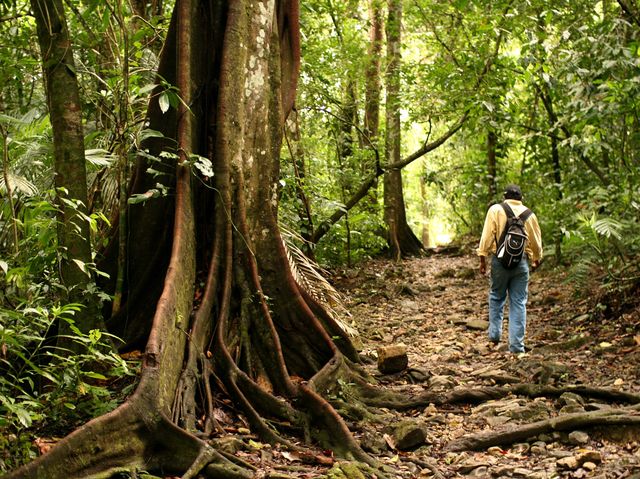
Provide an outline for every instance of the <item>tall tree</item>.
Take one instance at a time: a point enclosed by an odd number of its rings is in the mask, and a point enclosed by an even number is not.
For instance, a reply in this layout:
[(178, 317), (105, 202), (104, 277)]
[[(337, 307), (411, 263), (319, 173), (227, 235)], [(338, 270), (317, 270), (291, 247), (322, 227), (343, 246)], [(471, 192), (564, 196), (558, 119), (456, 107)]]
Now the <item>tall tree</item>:
[[(58, 208), (58, 221), (57, 232), (60, 251), (60, 271), (63, 284), (68, 289), (68, 301), (84, 304), (84, 308), (75, 317), (76, 326), (85, 333), (93, 329), (104, 329), (104, 324), (97, 310), (95, 300), (87, 292), (87, 285), (92, 281), (90, 267), (92, 260), (90, 237), (90, 227), (87, 216), (87, 183), (82, 112), (73, 54), (62, 0), (30, 0), (37, 27), (38, 40), (40, 46), (48, 107), (53, 133), (55, 183)], [(77, 347), (65, 337), (71, 333), (70, 326), (66, 321), (59, 324), (60, 344), (73, 348)]]
[[(388, 0), (388, 16), (386, 25), (387, 45), (386, 102), (385, 156), (387, 165), (399, 162), (401, 158), (401, 130), (400, 115), (401, 101), (400, 87), (401, 81), (400, 76), (402, 13), (402, 2), (398, 0)], [(402, 173), (400, 169), (389, 169), (384, 175), (384, 216), (387, 229), (389, 249), (392, 256), (397, 259), (405, 255), (417, 254), (423, 249), (420, 241), (413, 232), (407, 222), (402, 183)]]
[(369, 41), (366, 70), (365, 75), (365, 104), (364, 123), (365, 147), (376, 147), (379, 130), (379, 119), (381, 88), (381, 82), (380, 73), (383, 43), (384, 40), (383, 35), (383, 0), (369, 0)]
[[(369, 40), (365, 78), (365, 97), (364, 120), (364, 147), (371, 152), (363, 163), (363, 172), (375, 171), (380, 168), (380, 160), (378, 140), (379, 132), (380, 101), (382, 84), (381, 79), (381, 66), (382, 50), (384, 41), (383, 0), (369, 0)], [(369, 195), (371, 204), (377, 204), (377, 184), (371, 188)]]
[[(132, 228), (125, 302), (120, 314), (110, 321), (130, 341), (146, 340), (141, 378), (135, 394), (113, 412), (87, 423), (62, 441), (47, 454), (7, 478), (42, 477), (55, 478), (105, 477), (111, 472), (137, 468), (193, 477), (199, 472), (216, 477), (251, 477), (251, 472), (236, 465), (191, 433), (199, 419), (204, 418), (204, 434), (210, 433), (216, 424), (211, 397), (214, 387), (213, 370), (256, 434), (268, 442), (285, 442), (264, 418), (287, 422), (305, 436), (312, 437), (341, 456), (372, 462), (357, 444), (336, 411), (318, 394), (338, 388), (337, 376), (351, 372), (350, 363), (359, 359), (348, 337), (317, 300), (295, 282), (277, 223), (278, 166), (284, 120), (293, 105), (299, 61), (298, 3), (294, 2), (235, 0), (224, 6), (216, 3), (178, 0), (158, 75), (178, 87), (182, 101), (164, 114), (155, 94), (149, 108), (149, 126), (165, 134), (147, 143), (147, 151), (139, 160), (131, 189), (134, 198), (149, 197), (154, 178), (146, 172), (148, 157), (155, 156), (165, 164), (153, 167), (173, 172), (172, 195), (131, 205)], [(210, 161), (215, 174), (193, 181), (193, 164), (205, 165)], [(194, 303), (196, 271), (208, 271), (199, 303)]]

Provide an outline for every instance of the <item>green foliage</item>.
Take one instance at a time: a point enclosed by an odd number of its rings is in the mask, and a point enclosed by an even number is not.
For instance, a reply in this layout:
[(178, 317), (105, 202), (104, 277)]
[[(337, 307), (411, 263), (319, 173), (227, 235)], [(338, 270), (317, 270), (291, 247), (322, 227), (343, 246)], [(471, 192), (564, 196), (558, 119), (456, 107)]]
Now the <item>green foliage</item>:
[[(51, 203), (52, 191), (45, 191), (41, 195), (25, 198), (19, 211), (19, 253), (10, 253), (5, 249), (0, 262), (0, 437), (12, 439), (0, 442), (0, 471), (7, 471), (32, 458), (35, 453), (32, 442), (34, 435), (55, 435), (62, 434), (84, 421), (114, 408), (122, 398), (111, 391), (110, 384), (132, 374), (134, 370), (116, 354), (108, 351), (115, 339), (106, 333), (94, 330), (84, 334), (72, 324), (82, 305), (64, 303), (67, 291), (60, 281), (58, 269), (59, 255), (56, 233), (56, 207)], [(61, 321), (69, 322), (73, 334), (69, 339), (80, 346), (80, 353), (71, 354), (57, 346), (57, 328)], [(90, 282), (83, 293), (97, 301), (110, 299)], [(85, 269), (95, 271), (94, 265), (82, 264)], [(96, 217), (84, 219), (94, 224)]]
[[(115, 382), (132, 382), (122, 378), (133, 376), (134, 369), (114, 353), (108, 352), (115, 339), (106, 333), (94, 330), (84, 334), (72, 324), (82, 305), (64, 303), (67, 290), (60, 282), (58, 266), (61, 253), (58, 249), (56, 231), (57, 226), (56, 209), (52, 202), (53, 192), (49, 190), (29, 197), (17, 194), (22, 203), (18, 212), (19, 239), (18, 252), (3, 247), (0, 263), (0, 438), (0, 472), (10, 470), (34, 457), (33, 437), (38, 435), (53, 436), (60, 435), (90, 418), (113, 409), (127, 393), (126, 389), (114, 394), (112, 386)], [(57, 346), (57, 328), (61, 321), (69, 323), (72, 331), (71, 342), (79, 345), (79, 353), (71, 354)], [(94, 283), (89, 283), (82, 293), (96, 301), (109, 300), (108, 296), (98, 290)], [(83, 219), (93, 225), (100, 219), (96, 213)], [(92, 264), (82, 264), (86, 271), (97, 272)]]
[(593, 279), (595, 275), (602, 278), (605, 284), (620, 283), (620, 287), (625, 287), (626, 281), (637, 281), (640, 276), (640, 268), (637, 264), (637, 259), (640, 254), (640, 204), (625, 193), (612, 188), (607, 189), (595, 188), (586, 198), (592, 206), (586, 207), (584, 203), (580, 203), (582, 210), (575, 214), (571, 228), (563, 229), (568, 257), (570, 261), (574, 278), (581, 284)]
[[(115, 394), (107, 387), (114, 381), (122, 381), (123, 376), (133, 376), (134, 369), (115, 353), (106, 353), (108, 335), (97, 330), (84, 334), (73, 326), (73, 317), (82, 305), (36, 306), (40, 303), (49, 303), (43, 298), (33, 298), (27, 303), (23, 303), (14, 309), (0, 308), (0, 372), (0, 437), (24, 438), (27, 431), (31, 434), (61, 434), (89, 419), (114, 409), (128, 389)], [(0, 444), (0, 471), (6, 471), (19, 465), (22, 461), (32, 458), (33, 453), (21, 439)], [(59, 321), (66, 321), (72, 325), (72, 341), (82, 345), (82, 354), (70, 355), (56, 347), (54, 331)]]

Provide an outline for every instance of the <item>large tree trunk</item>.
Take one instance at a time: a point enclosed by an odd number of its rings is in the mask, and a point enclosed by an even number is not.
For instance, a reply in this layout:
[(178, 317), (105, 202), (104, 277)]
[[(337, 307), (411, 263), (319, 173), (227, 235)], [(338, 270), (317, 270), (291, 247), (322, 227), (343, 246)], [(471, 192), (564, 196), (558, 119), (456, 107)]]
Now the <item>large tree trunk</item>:
[[(400, 161), (401, 132), (400, 115), (400, 69), (401, 47), (402, 3), (398, 0), (389, 0), (388, 4), (387, 37), (387, 71), (386, 133), (385, 144), (386, 164), (392, 164)], [(390, 169), (384, 175), (384, 217), (387, 228), (389, 249), (392, 257), (398, 259), (404, 256), (417, 254), (423, 249), (420, 241), (413, 232), (407, 222), (402, 183), (402, 174), (400, 169)]]
[[(299, 61), (297, 1), (235, 0), (224, 6), (192, 0), (178, 0), (159, 73), (178, 87), (184, 102), (163, 116), (155, 99), (150, 106), (150, 127), (159, 126), (168, 137), (149, 145), (149, 155), (167, 149), (176, 155), (164, 156), (166, 169), (173, 168), (175, 181), (168, 197), (150, 199), (146, 204), (132, 205), (128, 287), (121, 314), (111, 322), (135, 342), (148, 335), (140, 383), (135, 394), (114, 412), (91, 421), (60, 442), (52, 451), (7, 478), (41, 477), (66, 479), (108, 476), (108, 472), (137, 469), (192, 477), (200, 471), (208, 477), (251, 477), (250, 472), (235, 465), (195, 436), (197, 420), (204, 418), (200, 433), (211, 434), (215, 427), (212, 402), (205, 399), (214, 393), (213, 370), (238, 408), (245, 415), (253, 432), (268, 442), (286, 442), (263, 418), (286, 422), (295, 430), (344, 457), (373, 462), (359, 447), (336, 411), (319, 395), (335, 387), (336, 376), (357, 355), (348, 337), (316, 301), (294, 281), (276, 222), (279, 156), (284, 118), (293, 105)], [(195, 180), (190, 158), (191, 151), (211, 159), (216, 175)], [(145, 161), (141, 158), (131, 192), (143, 195), (154, 182), (145, 172)], [(198, 304), (194, 304), (196, 276), (206, 279)]]
[[(87, 291), (88, 284), (93, 281), (90, 266), (92, 262), (89, 224), (86, 218), (87, 186), (81, 106), (73, 56), (62, 0), (31, 0), (31, 5), (36, 22), (43, 67), (46, 94), (53, 135), (55, 182), (58, 211), (57, 235), (60, 252), (60, 272), (63, 283), (68, 290), (68, 298), (70, 302), (84, 304), (74, 319), (76, 325), (84, 334), (93, 329), (104, 329), (104, 323), (97, 311), (97, 302)], [(79, 347), (67, 337), (72, 334), (69, 323), (63, 321), (59, 325), (59, 345), (74, 350)]]

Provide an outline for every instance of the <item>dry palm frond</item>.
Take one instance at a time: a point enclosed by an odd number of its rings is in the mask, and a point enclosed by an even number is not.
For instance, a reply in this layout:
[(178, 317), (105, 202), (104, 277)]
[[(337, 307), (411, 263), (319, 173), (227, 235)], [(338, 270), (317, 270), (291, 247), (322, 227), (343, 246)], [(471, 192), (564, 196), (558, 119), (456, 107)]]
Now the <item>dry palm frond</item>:
[(326, 271), (305, 255), (301, 249), (296, 245), (295, 241), (304, 241), (299, 235), (285, 226), (280, 226), (282, 238), (293, 276), (298, 285), (306, 291), (311, 297), (324, 306), (331, 317), (349, 336), (354, 337), (359, 334), (354, 326), (343, 319), (352, 316), (345, 307), (343, 297), (325, 278)]
[[(11, 191), (14, 194), (19, 192), (27, 196), (34, 196), (38, 194), (38, 188), (30, 181), (26, 178), (20, 175), (15, 174), (11, 172), (7, 172), (7, 177)], [(4, 175), (0, 175), (0, 190), (4, 195), (7, 191)]]

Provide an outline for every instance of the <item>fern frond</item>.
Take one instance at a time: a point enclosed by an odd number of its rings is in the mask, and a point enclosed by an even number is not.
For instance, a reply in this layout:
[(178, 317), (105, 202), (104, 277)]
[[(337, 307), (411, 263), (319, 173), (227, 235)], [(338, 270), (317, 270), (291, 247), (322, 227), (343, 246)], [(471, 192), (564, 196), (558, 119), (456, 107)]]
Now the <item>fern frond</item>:
[(347, 334), (352, 337), (358, 336), (358, 331), (342, 318), (352, 317), (344, 305), (344, 298), (325, 278), (326, 271), (305, 255), (301, 249), (296, 245), (295, 240), (303, 241), (301, 237), (286, 227), (281, 225), (282, 240), (286, 251), (292, 273), (297, 284), (319, 303), (323, 305), (331, 317), (343, 330)]
[(594, 222), (592, 226), (595, 232), (602, 236), (604, 236), (608, 238), (613, 237), (619, 240), (622, 238), (621, 230), (623, 229), (623, 225), (618, 221), (611, 218), (602, 218)]
[[(31, 182), (26, 178), (20, 175), (9, 172), (7, 175), (10, 188), (14, 194), (19, 192), (27, 196), (34, 196), (38, 194), (38, 188)], [(0, 189), (5, 195), (7, 191), (4, 175), (0, 175)]]

